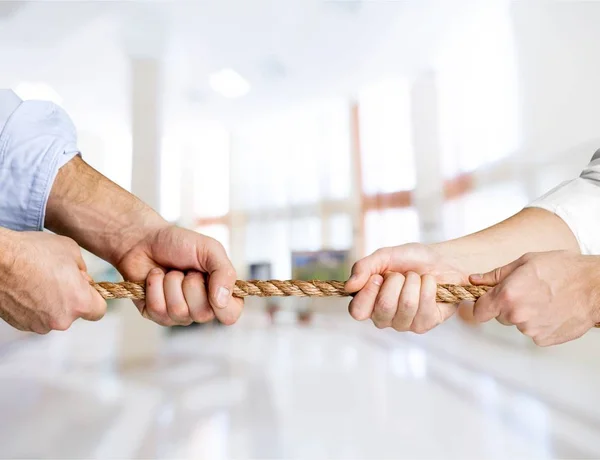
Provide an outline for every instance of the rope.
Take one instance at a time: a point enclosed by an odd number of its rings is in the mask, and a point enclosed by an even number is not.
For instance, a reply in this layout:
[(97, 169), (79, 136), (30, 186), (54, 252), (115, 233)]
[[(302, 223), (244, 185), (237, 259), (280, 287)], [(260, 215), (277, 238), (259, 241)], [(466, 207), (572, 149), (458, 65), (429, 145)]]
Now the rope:
[[(352, 295), (344, 291), (344, 282), (338, 281), (323, 281), (315, 280), (311, 281), (295, 280), (244, 281), (238, 280), (235, 285), (233, 295), (241, 298), (251, 296), (265, 297), (280, 296), (309, 297), (343, 297)], [(436, 302), (457, 303), (464, 300), (474, 301), (486, 293), (492, 287), (484, 286), (441, 284), (437, 286)], [(105, 299), (117, 299), (121, 298), (138, 299), (145, 299), (145, 282), (122, 282), (118, 283), (100, 282), (91, 284), (101, 295)]]

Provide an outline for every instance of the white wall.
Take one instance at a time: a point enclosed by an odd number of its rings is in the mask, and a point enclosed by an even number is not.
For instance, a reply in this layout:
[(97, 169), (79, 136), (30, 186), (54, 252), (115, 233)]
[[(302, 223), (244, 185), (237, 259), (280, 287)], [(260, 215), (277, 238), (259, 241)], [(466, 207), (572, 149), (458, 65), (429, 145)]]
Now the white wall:
[[(552, 183), (571, 177), (582, 169), (600, 144), (600, 32), (600, 2), (514, 1), (512, 8), (512, 14), (517, 46), (519, 75), (522, 109), (522, 136), (524, 161), (546, 164), (553, 163), (543, 175), (549, 175), (549, 181), (541, 177), (536, 178), (538, 192), (544, 191)], [(558, 155), (560, 161), (552, 160)]]

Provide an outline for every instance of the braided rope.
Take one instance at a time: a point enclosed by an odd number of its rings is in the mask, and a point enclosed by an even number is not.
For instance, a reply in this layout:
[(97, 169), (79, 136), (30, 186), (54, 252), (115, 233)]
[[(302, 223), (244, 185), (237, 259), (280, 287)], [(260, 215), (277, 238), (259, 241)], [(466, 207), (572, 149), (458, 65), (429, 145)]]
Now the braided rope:
[[(257, 280), (247, 281), (237, 280), (234, 289), (233, 296), (241, 298), (251, 296), (265, 297), (280, 296), (309, 297), (340, 297), (351, 296), (344, 290), (344, 282), (338, 281), (324, 281), (314, 280), (310, 281), (296, 280), (289, 280), (285, 281), (277, 280), (261, 281)], [(437, 286), (436, 302), (457, 303), (464, 300), (474, 301), (486, 293), (492, 287), (465, 285), (441, 284)], [(121, 298), (138, 299), (145, 299), (145, 282), (122, 282), (118, 283), (100, 282), (91, 284), (101, 295), (105, 299), (117, 299)]]

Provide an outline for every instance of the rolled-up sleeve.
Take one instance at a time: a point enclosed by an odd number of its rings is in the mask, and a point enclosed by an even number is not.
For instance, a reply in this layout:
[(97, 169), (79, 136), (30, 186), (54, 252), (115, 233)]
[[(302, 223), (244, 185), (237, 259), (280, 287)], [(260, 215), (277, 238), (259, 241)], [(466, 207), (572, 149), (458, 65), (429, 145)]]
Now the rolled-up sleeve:
[(562, 183), (527, 206), (545, 209), (559, 216), (569, 227), (577, 239), (582, 253), (590, 255), (600, 255), (600, 233), (599, 229), (600, 213), (600, 149), (593, 156), (591, 161), (578, 178)]
[(78, 154), (76, 130), (71, 120), (64, 110), (51, 102), (33, 101), (21, 101), (11, 90), (0, 90), (0, 226), (14, 230), (42, 230), (44, 223), (46, 206), (52, 185), (59, 169), (68, 161)]

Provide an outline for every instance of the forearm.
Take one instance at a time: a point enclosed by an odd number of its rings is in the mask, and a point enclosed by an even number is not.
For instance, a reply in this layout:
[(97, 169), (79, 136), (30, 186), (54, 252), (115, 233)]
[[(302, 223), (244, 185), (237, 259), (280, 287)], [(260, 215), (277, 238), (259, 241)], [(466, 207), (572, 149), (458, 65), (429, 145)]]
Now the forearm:
[(502, 222), (476, 233), (464, 237), (433, 245), (434, 249), (443, 257), (447, 258), (467, 273), (483, 273), (511, 262), (527, 252), (542, 252), (554, 250), (567, 250), (580, 252), (578, 243), (573, 233), (564, 221), (556, 215), (543, 209), (533, 208), (526, 208), (517, 214)]
[(155, 211), (136, 197), (105, 177), (86, 163), (80, 157), (76, 157), (60, 170), (53, 185), (47, 204), (45, 226), (56, 233), (72, 238), (86, 249), (114, 265), (118, 263), (127, 251), (146, 236), (148, 232), (168, 224)]

